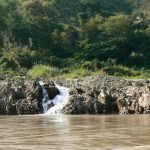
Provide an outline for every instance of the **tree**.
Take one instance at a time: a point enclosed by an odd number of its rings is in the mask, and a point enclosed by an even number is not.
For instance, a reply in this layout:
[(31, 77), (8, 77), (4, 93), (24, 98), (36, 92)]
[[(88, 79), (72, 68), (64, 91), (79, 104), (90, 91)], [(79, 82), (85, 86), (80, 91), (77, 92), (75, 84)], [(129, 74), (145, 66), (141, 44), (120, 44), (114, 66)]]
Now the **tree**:
[[(134, 35), (134, 31), (132, 27), (132, 24), (130, 20), (129, 16), (128, 16), (124, 14), (117, 14), (114, 16), (110, 16), (112, 17), (107, 18), (103, 25), (104, 31), (104, 35), (105, 33), (106, 38), (110, 43), (112, 45), (116, 46), (119, 51), (120, 55), (119, 58), (122, 62), (123, 59), (124, 61), (128, 58), (130, 54), (132, 49), (131, 50), (131, 45), (130, 41)], [(117, 52), (113, 51), (115, 52), (113, 53), (119, 53)]]

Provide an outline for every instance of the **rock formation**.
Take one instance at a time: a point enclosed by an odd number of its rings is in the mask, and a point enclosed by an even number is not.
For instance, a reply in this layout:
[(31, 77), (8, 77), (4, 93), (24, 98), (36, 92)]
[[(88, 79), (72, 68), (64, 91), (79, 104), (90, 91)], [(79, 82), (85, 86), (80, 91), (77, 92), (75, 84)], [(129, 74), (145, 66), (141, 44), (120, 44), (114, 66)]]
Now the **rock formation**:
[(120, 114), (150, 114), (150, 81), (142, 80), (137, 81), (133, 81), (125, 80), (109, 76), (96, 76), (94, 77), (87, 77), (72, 81), (72, 80), (64, 82), (67, 86), (67, 82), (70, 87), (70, 99), (68, 103), (64, 108), (63, 110), (65, 114), (113, 114), (111, 113)]
[[(77, 79), (58, 79), (53, 82), (51, 81), (45, 81), (46, 84), (44, 85), (48, 93), (50, 99), (52, 99), (59, 94), (59, 90), (55, 86), (54, 82), (56, 83), (70, 88), (69, 95), (69, 99), (68, 103), (64, 106), (63, 111), (64, 114), (150, 114), (150, 81), (142, 80), (137, 81), (125, 80), (109, 76), (97, 76), (93, 77), (88, 77)], [(42, 102), (43, 95), (42, 88), (40, 85), (38, 80), (31, 81), (31, 80), (24, 79), (14, 80), (6, 79), (0, 81), (0, 115), (17, 115), (36, 114), (43, 113)]]
[[(40, 86), (38, 81), (32, 81), (23, 79), (17, 80), (12, 80), (6, 79), (8, 80), (4, 80), (0, 81), (0, 115), (19, 115), (34, 114), (38, 114), (43, 112), (42, 103), (43, 94), (42, 91), (42, 87)], [(55, 97), (59, 92), (57, 88), (55, 87), (53, 82), (47, 82), (46, 88), (51, 99)]]

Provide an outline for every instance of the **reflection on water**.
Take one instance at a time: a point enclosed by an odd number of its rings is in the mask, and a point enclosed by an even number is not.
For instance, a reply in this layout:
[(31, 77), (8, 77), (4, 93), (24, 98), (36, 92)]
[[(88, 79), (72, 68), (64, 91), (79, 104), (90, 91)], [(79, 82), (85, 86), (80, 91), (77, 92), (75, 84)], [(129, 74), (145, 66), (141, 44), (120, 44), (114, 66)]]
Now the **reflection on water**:
[(0, 150), (51, 150), (49, 149), (56, 150), (88, 150), (86, 149), (95, 150), (106, 149), (115, 150), (119, 149), (123, 150), (129, 149), (134, 150), (150, 150), (150, 115), (118, 116), (120, 115), (112, 116), (114, 115), (106, 116), (95, 116), (97, 115), (90, 116), (86, 115), (80, 116), (73, 116), (56, 115), (52, 116), (0, 116)]

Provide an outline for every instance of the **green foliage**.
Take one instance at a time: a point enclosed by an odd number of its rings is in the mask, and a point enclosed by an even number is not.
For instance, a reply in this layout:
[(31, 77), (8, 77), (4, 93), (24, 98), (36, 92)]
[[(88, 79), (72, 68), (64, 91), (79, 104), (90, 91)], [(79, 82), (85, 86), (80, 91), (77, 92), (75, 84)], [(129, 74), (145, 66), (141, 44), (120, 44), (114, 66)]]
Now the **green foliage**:
[[(61, 68), (62, 72), (73, 77), (93, 75), (93, 72), (109, 74), (119, 76), (147, 76), (147, 73), (141, 72), (141, 68), (150, 69), (150, 23), (149, 21), (150, 17), (148, 8), (150, 4), (149, 0), (78, 0), (12, 0), (0, 0), (0, 68), (2, 72), (27, 72), (22, 70), (34, 70), (34, 66), (37, 64), (42, 64), (44, 68), (38, 76), (42, 76), (49, 77), (43, 73), (46, 71), (45, 66), (53, 66), (57, 68)], [(46, 72), (54, 72), (49, 69)], [(128, 68), (130, 67), (132, 71)]]
[(96, 59), (92, 61), (86, 61), (82, 64), (82, 68), (92, 71), (95, 71), (102, 68), (103, 66), (101, 62)]
[(89, 76), (93, 73), (88, 70), (83, 68), (79, 68), (74, 70), (73, 70), (69, 73), (68, 74), (64, 74), (64, 77), (69, 78), (73, 78), (84, 77)]
[(23, 68), (29, 69), (34, 63), (36, 57), (36, 53), (35, 51), (31, 51), (30, 46), (25, 46), (19, 45), (13, 41), (13, 38), (11, 42), (8, 37), (5, 37), (4, 44), (2, 50), (2, 54), (3, 54), (1, 58), (0, 59), (0, 65), (1, 69), (5, 71), (6, 70), (10, 70), (10, 69), (14, 71), (18, 71), (22, 69)]
[(42, 77), (47, 78), (55, 77), (60, 75), (60, 72), (58, 68), (52, 67), (46, 65), (42, 65), (41, 64), (37, 65), (34, 65), (28, 72), (28, 76), (33, 79)]
[(134, 52), (132, 53), (131, 53), (129, 58), (128, 65), (136, 64), (137, 66), (141, 66), (141, 62), (143, 62), (145, 58), (144, 57), (142, 53)]
[(125, 66), (109, 66), (111, 67), (106, 67), (102, 69), (102, 71), (109, 75), (117, 76), (124, 77), (122, 76), (127, 77), (135, 77), (145, 75), (143, 74), (144, 72), (136, 70), (133, 68), (129, 68)]

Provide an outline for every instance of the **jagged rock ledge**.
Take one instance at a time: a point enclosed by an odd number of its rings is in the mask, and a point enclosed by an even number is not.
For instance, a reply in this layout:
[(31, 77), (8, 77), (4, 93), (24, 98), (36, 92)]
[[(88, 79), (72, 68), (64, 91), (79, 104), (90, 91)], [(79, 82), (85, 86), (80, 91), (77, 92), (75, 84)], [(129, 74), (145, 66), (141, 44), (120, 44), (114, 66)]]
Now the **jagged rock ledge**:
[(69, 79), (62, 81), (56, 81), (60, 84), (70, 87), (70, 96), (68, 104), (64, 107), (63, 112), (66, 114), (114, 114), (112, 113), (119, 114), (150, 114), (150, 81), (148, 80), (134, 80), (136, 81), (128, 80), (124, 80), (122, 79), (109, 76), (90, 76), (92, 77), (88, 77), (72, 80), (73, 79)]
[[(114, 114), (112, 113), (119, 114), (150, 114), (150, 81), (146, 80), (133, 81), (129, 80), (125, 80), (109, 76), (93, 76), (77, 79), (58, 79), (53, 82), (51, 81), (45, 81), (47, 84), (47, 89), (50, 99), (54, 98), (58, 93), (59, 95), (59, 90), (55, 86), (54, 82), (56, 83), (70, 88), (69, 96), (69, 100), (66, 106), (64, 106), (63, 111), (64, 114)], [(43, 95), (41, 86), (39, 84), (39, 80), (30, 81), (25, 79), (13, 80), (6, 79), (0, 81), (0, 115), (18, 115), (35, 114), (43, 113), (42, 102)]]
[[(8, 79), (4, 80), (1, 80), (0, 83), (0, 115), (19, 115), (36, 114), (43, 113), (43, 109), (42, 104), (43, 93), (42, 88), (39, 83), (39, 80), (34, 80), (34, 81), (23, 79), (19, 79), (13, 80)], [(53, 99), (58, 93), (59, 95), (59, 90), (57, 89), (52, 81), (47, 81), (45, 87), (46, 88), (48, 92), (49, 98)]]

